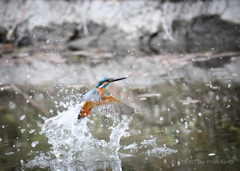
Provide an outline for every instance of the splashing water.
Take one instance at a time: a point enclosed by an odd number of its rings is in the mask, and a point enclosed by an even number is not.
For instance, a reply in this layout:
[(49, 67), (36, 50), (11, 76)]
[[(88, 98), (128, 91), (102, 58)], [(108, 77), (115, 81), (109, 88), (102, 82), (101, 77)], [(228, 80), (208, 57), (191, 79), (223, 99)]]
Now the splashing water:
[(108, 142), (104, 140), (99, 140), (94, 137), (88, 128), (87, 123), (95, 123), (87, 117), (81, 120), (76, 120), (76, 115), (79, 111), (81, 107), (77, 106), (68, 109), (67, 111), (63, 112), (56, 116), (48, 119), (44, 118), (45, 122), (41, 127), (41, 133), (45, 133), (49, 144), (52, 144), (52, 151), (48, 152), (49, 156), (44, 155), (46, 154), (41, 154), (35, 157), (36, 158), (25, 165), (27, 166), (31, 166), (37, 165), (43, 167), (48, 167), (44, 164), (46, 160), (53, 160), (54, 158), (59, 162), (67, 164), (78, 161), (86, 161), (90, 162), (116, 160), (114, 161), (119, 161), (118, 151), (120, 147), (120, 140), (121, 136), (126, 134), (129, 135), (129, 133), (125, 132), (128, 128), (129, 124), (133, 117), (128, 117), (124, 116), (122, 120), (118, 124), (117, 121), (118, 119), (111, 115), (107, 115), (113, 119), (114, 119), (114, 125), (108, 129), (112, 129), (112, 132), (110, 136), (110, 141)]
[[(60, 113), (56, 116), (48, 119), (44, 118), (45, 123), (41, 125), (41, 133), (44, 133), (48, 139), (48, 143), (52, 145), (51, 151), (43, 153), (41, 153), (32, 160), (27, 163), (21, 162), (27, 168), (38, 167), (42, 168), (49, 167), (53, 170), (67, 170), (76, 170), (76, 168), (86, 170), (105, 169), (110, 166), (113, 170), (121, 170), (121, 161), (120, 157), (127, 157), (132, 156), (129, 154), (123, 154), (118, 152), (121, 147), (120, 144), (120, 140), (122, 136), (130, 136), (130, 133), (126, 132), (129, 128), (129, 124), (133, 118), (132, 116), (125, 116), (123, 115), (121, 120), (115, 115), (107, 115), (108, 118), (113, 120), (113, 124), (108, 128), (112, 131), (110, 135), (110, 141), (100, 140), (93, 136), (87, 124), (88, 123), (95, 123), (87, 117), (81, 120), (76, 120), (76, 114), (80, 111), (80, 106), (74, 106), (76, 107), (71, 107), (66, 111)], [(177, 150), (168, 149), (167, 147), (161, 148), (156, 147), (155, 139), (150, 140), (144, 140), (139, 147), (135, 142), (122, 148), (130, 153), (136, 152), (144, 146), (149, 145), (157, 149), (145, 152), (147, 156), (157, 154), (156, 157), (162, 156), (163, 157), (168, 154), (175, 153)]]

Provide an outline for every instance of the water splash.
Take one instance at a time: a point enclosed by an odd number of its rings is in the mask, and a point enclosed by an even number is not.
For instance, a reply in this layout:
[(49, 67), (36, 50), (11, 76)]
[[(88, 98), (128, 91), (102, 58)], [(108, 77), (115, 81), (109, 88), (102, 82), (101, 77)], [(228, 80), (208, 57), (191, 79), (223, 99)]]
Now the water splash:
[(37, 156), (33, 160), (26, 164), (26, 166), (40, 166), (49, 167), (46, 164), (55, 160), (59, 165), (59, 162), (63, 163), (68, 164), (81, 161), (81, 162), (112, 161), (119, 161), (118, 151), (120, 147), (120, 139), (122, 135), (131, 135), (125, 131), (129, 128), (128, 126), (133, 117), (129, 117), (123, 116), (123, 118), (120, 122), (114, 115), (107, 115), (114, 121), (112, 126), (108, 129), (112, 129), (109, 142), (95, 138), (92, 134), (87, 124), (88, 123), (95, 123), (87, 117), (82, 120), (77, 120), (75, 115), (79, 112), (80, 106), (75, 106), (77, 107), (72, 107), (56, 116), (48, 119), (45, 118), (45, 123), (41, 125), (41, 134), (45, 134), (48, 139), (48, 143), (52, 145), (52, 150), (46, 154), (41, 154)]
[(112, 160), (119, 158), (116, 153), (120, 146), (119, 143), (121, 137), (125, 132), (131, 119), (125, 119), (120, 122), (116, 127), (112, 127), (113, 130), (110, 136), (110, 142), (106, 142), (105, 140), (99, 140), (94, 137), (86, 123), (93, 123), (93, 121), (88, 118), (84, 118), (83, 120), (77, 120), (76, 115), (79, 111), (79, 107), (75, 107), (55, 117), (45, 120), (41, 133), (45, 133), (48, 138), (48, 142), (53, 145), (53, 150), (55, 155), (58, 159), (71, 162), (74, 161), (89, 161)]
[[(129, 132), (125, 131), (129, 129), (129, 125), (133, 118), (132, 116), (125, 116), (123, 115), (121, 119), (115, 115), (107, 115), (107, 118), (113, 121), (112, 125), (107, 129), (111, 129), (110, 140), (111, 141), (101, 140), (94, 137), (89, 128), (88, 123), (94, 124), (94, 121), (87, 117), (81, 120), (76, 119), (76, 114), (80, 111), (80, 106), (73, 107), (69, 107), (67, 111), (60, 113), (56, 116), (51, 118), (44, 118), (45, 123), (41, 125), (41, 134), (45, 134), (48, 139), (48, 143), (52, 145), (52, 147), (50, 151), (38, 153), (38, 155), (32, 160), (27, 163), (22, 163), (23, 167), (30, 168), (36, 167), (43, 168), (50, 167), (51, 170), (75, 170), (81, 168), (84, 170), (90, 170), (105, 169), (110, 166), (114, 170), (121, 170), (121, 158), (129, 157), (138, 155), (138, 149), (145, 149), (146, 146), (150, 146), (150, 150), (145, 151), (145, 155), (151, 156), (162, 157), (175, 152), (174, 150), (172, 151), (166, 147), (162, 148), (157, 147), (156, 138), (145, 140), (138, 144), (134, 143), (124, 147), (120, 146), (120, 140), (122, 136), (130, 136)], [(127, 153), (119, 153), (119, 149), (127, 150)]]

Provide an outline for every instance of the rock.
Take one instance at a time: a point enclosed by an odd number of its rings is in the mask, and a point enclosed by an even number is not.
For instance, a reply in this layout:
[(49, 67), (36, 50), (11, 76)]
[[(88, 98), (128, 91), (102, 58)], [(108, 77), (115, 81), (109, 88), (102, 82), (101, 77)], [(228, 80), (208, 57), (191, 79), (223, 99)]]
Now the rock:
[(226, 65), (231, 63), (231, 61), (232, 63), (231, 58), (234, 56), (239, 58), (240, 54), (240, 52), (236, 53), (230, 52), (229, 53), (225, 53), (215, 54), (211, 55), (207, 60), (197, 60), (199, 61), (195, 60), (193, 63), (193, 66), (196, 66), (200, 68), (215, 70), (213, 69), (217, 70), (214, 68), (221, 68), (226, 66)]
[(105, 31), (106, 27), (103, 25), (97, 24), (96, 22), (90, 21), (90, 22), (86, 24), (86, 26), (83, 25), (79, 31), (80, 37), (90, 36), (91, 35), (95, 35), (99, 36), (100, 35)]
[(114, 32), (113, 30), (109, 29), (105, 30), (102, 34), (100, 34), (97, 40), (97, 46), (101, 47), (105, 47), (106, 46), (112, 48), (116, 46), (116, 41), (115, 43), (116, 39), (115, 41), (116, 37), (116, 31)]
[(78, 50), (87, 49), (93, 45), (94, 41), (96, 41), (97, 37), (98, 36), (89, 36), (73, 41), (71, 41), (68, 46), (69, 49), (74, 50)]
[(51, 23), (50, 25), (46, 25), (36, 26), (31, 30), (31, 34), (32, 40), (34, 45), (38, 46), (41, 45), (52, 44), (54, 45), (61, 44), (68, 41), (73, 37), (78, 24), (76, 23), (72, 23), (64, 22), (60, 25), (55, 23)]
[[(17, 45), (25, 46), (31, 44), (38, 46), (49, 44), (56, 45), (64, 45), (69, 42), (72, 48), (93, 47), (109, 46), (111, 51), (117, 51), (123, 56), (134, 53), (128, 49), (135, 49), (135, 55), (143, 52), (148, 54), (161, 53), (183, 53), (203, 51), (209, 51), (212, 47), (216, 50), (231, 51), (239, 51), (239, 39), (233, 39), (239, 36), (238, 32), (240, 24), (240, 13), (237, 12), (240, 7), (238, 0), (220, 0), (205, 1), (201, 0), (188, 1), (174, 0), (162, 1), (64, 1), (60, 1), (54, 5), (52, 2), (35, 1), (26, 13), (17, 26), (12, 41)], [(28, 1), (21, 2), (10, 1), (4, 2), (0, 1), (0, 9), (3, 15), (0, 19), (1, 27), (7, 31), (11, 28), (15, 22), (19, 20), (29, 3)], [(0, 36), (5, 37), (6, 32), (0, 31)], [(76, 47), (72, 44), (77, 43), (81, 44)], [(97, 36), (96, 40), (90, 36)], [(0, 40), (5, 43), (5, 39)], [(72, 43), (70, 41), (78, 41)]]
[(188, 52), (204, 51), (208, 51), (212, 50), (221, 52), (226, 51), (239, 51), (240, 49), (239, 47), (240, 43), (240, 34), (239, 32), (240, 24), (236, 24), (228, 22), (223, 20), (218, 16), (214, 15), (215, 16), (200, 16), (193, 19), (189, 26), (189, 29), (186, 36), (186, 40), (187, 48)]
[(136, 39), (129, 38), (128, 34), (125, 33), (121, 31), (117, 31), (112, 29), (108, 29), (100, 35), (97, 40), (97, 46), (100, 47), (109, 47), (110, 51), (118, 55), (123, 56), (127, 54), (131, 54), (131, 53), (135, 52), (136, 49), (133, 49), (138, 46), (137, 44), (138, 40)]
[(152, 50), (156, 52), (161, 54), (176, 53), (186, 53), (187, 49), (186, 43), (186, 39), (188, 24), (186, 21), (174, 21), (172, 27), (173, 32), (172, 35), (174, 38), (174, 40), (173, 41), (168, 39), (167, 35), (164, 32), (160, 31), (158, 33), (155, 37), (153, 37), (149, 45)]
[(4, 27), (0, 26), (0, 43), (5, 43), (8, 41), (6, 39), (7, 31)]
[(153, 38), (149, 45), (151, 48), (159, 53), (192, 53), (215, 50), (219, 52), (228, 51), (239, 51), (240, 39), (236, 39), (236, 37), (240, 37), (239, 31), (240, 23), (239, 25), (224, 21), (219, 18), (219, 16), (200, 16), (193, 19), (189, 22), (183, 21), (185, 20), (179, 21), (174, 21), (172, 31), (173, 29), (173, 36), (175, 40), (173, 41), (169, 40), (163, 32), (159, 32), (157, 36)]

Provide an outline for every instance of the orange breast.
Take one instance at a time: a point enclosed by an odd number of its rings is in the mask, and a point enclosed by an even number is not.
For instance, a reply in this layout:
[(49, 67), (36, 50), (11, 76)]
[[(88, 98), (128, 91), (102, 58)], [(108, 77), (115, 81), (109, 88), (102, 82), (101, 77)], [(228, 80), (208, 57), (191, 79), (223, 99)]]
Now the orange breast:
[(105, 89), (101, 88), (97, 88), (98, 92), (99, 92), (101, 97), (103, 96), (103, 90)]
[[(99, 91), (101, 98), (103, 95), (104, 88), (97, 88), (97, 90)], [(101, 85), (104, 85), (108, 83), (109, 82), (105, 82)]]

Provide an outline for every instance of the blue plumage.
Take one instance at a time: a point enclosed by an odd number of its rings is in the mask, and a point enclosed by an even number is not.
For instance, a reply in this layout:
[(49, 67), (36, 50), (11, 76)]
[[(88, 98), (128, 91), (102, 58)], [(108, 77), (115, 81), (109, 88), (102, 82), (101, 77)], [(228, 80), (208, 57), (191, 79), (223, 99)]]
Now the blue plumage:
[(78, 119), (84, 118), (84, 117), (88, 116), (90, 112), (92, 109), (98, 112), (103, 112), (107, 114), (110, 113), (117, 113), (122, 115), (123, 114), (130, 114), (134, 113), (134, 109), (122, 103), (118, 100), (112, 96), (107, 96), (103, 94), (104, 88), (106, 88), (110, 83), (121, 80), (126, 79), (126, 77), (121, 77), (123, 78), (114, 78), (116, 79), (110, 78), (104, 78), (103, 80), (99, 81), (95, 88), (86, 93), (81, 101), (80, 105), (81, 107), (80, 111), (78, 115)]
[(83, 101), (90, 102), (88, 101), (98, 102), (96, 101), (101, 101), (102, 99), (99, 93), (96, 88), (95, 88), (91, 90), (85, 94), (82, 100)]
[(98, 83), (94, 89), (89, 91), (89, 92), (86, 93), (82, 100), (82, 101), (86, 101), (87, 102), (91, 101), (95, 102), (102, 101), (102, 99), (97, 88), (101, 87), (102, 88), (106, 88), (110, 83), (109, 81), (113, 79), (111, 78), (105, 78), (100, 81)]
[[(108, 82), (110, 81), (109, 80), (113, 79), (111, 78), (105, 78), (101, 80), (101, 82), (100, 80), (96, 86), (96, 88), (100, 87), (103, 83)], [(104, 86), (105, 88), (108, 84), (109, 86), (109, 82), (105, 87), (105, 84)]]

